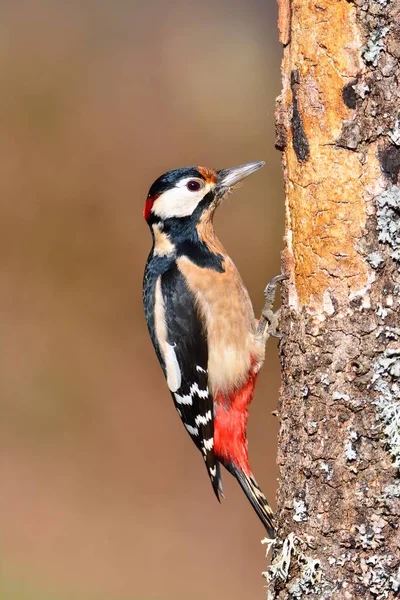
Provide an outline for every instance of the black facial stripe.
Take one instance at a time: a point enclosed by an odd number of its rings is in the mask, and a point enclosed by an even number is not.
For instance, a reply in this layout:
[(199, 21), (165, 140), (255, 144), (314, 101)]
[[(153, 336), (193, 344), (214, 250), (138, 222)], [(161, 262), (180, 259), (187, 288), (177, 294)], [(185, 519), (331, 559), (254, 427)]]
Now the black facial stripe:
[(163, 221), (164, 225), (164, 231), (174, 237), (179, 234), (180, 237), (184, 237), (185, 234), (194, 230), (200, 219), (204, 211), (214, 200), (214, 191), (210, 190), (200, 201), (192, 214), (184, 217), (174, 217), (168, 218)]

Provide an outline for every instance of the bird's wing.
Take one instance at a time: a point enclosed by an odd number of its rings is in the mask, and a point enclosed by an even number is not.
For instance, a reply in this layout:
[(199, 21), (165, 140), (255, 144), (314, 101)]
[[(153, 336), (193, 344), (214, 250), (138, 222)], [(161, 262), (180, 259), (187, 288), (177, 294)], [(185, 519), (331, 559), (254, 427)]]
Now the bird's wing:
[(203, 456), (217, 499), (222, 491), (219, 464), (214, 453), (214, 408), (213, 397), (208, 384), (208, 374), (207, 370), (208, 356), (207, 338), (196, 305), (194, 296), (187, 286), (184, 277), (176, 265), (161, 276), (161, 294), (164, 306), (164, 314), (166, 329), (166, 345), (164, 345), (165, 373), (177, 411), (186, 429)]

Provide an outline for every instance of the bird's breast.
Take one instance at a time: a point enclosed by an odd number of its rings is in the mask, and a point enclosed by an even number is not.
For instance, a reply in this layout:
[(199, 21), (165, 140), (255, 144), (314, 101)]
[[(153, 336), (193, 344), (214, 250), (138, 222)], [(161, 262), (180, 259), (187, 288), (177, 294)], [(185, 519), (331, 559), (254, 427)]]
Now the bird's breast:
[(189, 288), (195, 296), (198, 309), (207, 333), (208, 349), (208, 362), (209, 384), (215, 398), (218, 393), (229, 393), (239, 388), (248, 380), (249, 374), (255, 363), (262, 359), (263, 350), (255, 334), (255, 322), (253, 308), (247, 291), (233, 262), (228, 256), (224, 257), (224, 273), (219, 273), (211, 269), (199, 267), (184, 256), (177, 260), (179, 269), (185, 277)]

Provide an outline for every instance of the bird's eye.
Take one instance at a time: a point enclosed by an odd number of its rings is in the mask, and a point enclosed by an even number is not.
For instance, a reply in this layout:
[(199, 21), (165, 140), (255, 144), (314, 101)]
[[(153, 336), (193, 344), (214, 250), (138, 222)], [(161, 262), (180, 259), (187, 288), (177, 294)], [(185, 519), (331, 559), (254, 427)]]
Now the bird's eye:
[(190, 180), (186, 185), (187, 189), (193, 192), (198, 191), (202, 188), (200, 187), (202, 187), (200, 182), (196, 180)]

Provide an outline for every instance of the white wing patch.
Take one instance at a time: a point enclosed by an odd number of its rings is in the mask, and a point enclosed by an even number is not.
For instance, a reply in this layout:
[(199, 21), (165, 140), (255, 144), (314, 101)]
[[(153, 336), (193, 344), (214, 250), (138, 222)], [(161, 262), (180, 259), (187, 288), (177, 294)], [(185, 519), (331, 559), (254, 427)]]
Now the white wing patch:
[(208, 439), (203, 441), (203, 445), (205, 449), (205, 450), (210, 451), (212, 450), (214, 443), (214, 439), (212, 438)]
[(193, 404), (192, 397), (190, 394), (186, 395), (180, 395), (176, 393), (174, 393), (175, 399), (178, 404), (183, 405), (191, 405)]
[(193, 427), (185, 423), (184, 424), (184, 425), (187, 430), (191, 435), (198, 436), (199, 432), (197, 428), (198, 427)]
[(201, 390), (195, 382), (190, 388), (189, 394), (185, 395), (181, 395), (176, 393), (174, 394), (177, 404), (193, 405), (193, 398), (195, 394), (200, 398), (207, 398), (209, 394), (208, 390)]
[(191, 386), (190, 391), (190, 392), (192, 396), (195, 392), (200, 398), (207, 398), (209, 394), (208, 389), (204, 390), (200, 390), (197, 383), (195, 383)]
[(174, 393), (181, 385), (181, 373), (174, 347), (167, 342), (167, 327), (165, 317), (165, 309), (161, 286), (161, 276), (157, 280), (155, 288), (155, 306), (154, 315), (156, 336), (165, 362), (167, 382), (169, 389)]
[(167, 374), (167, 383), (169, 388), (171, 392), (175, 392), (180, 388), (182, 379), (179, 365), (174, 348), (174, 347), (167, 342), (165, 344), (165, 358)]
[(198, 427), (201, 424), (205, 425), (210, 421), (212, 420), (212, 414), (210, 409), (204, 416), (202, 415), (197, 415), (195, 419), (195, 422)]

